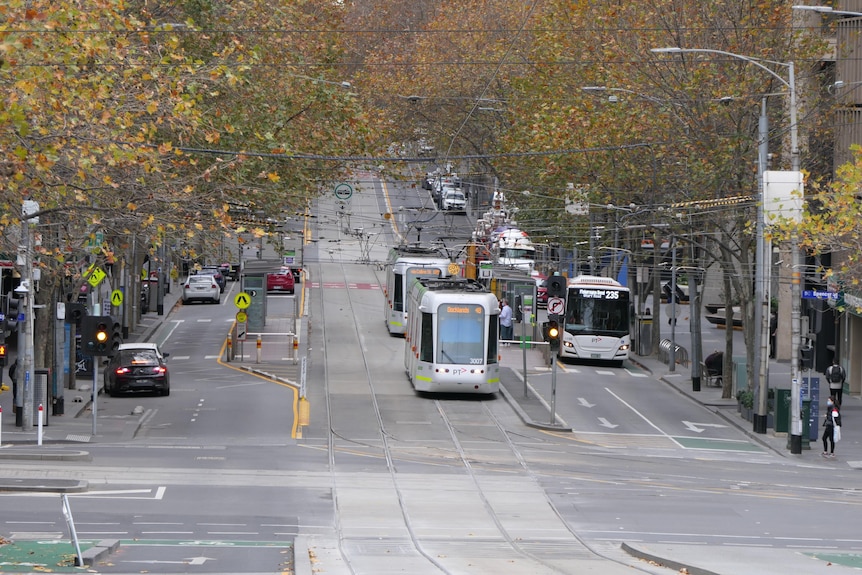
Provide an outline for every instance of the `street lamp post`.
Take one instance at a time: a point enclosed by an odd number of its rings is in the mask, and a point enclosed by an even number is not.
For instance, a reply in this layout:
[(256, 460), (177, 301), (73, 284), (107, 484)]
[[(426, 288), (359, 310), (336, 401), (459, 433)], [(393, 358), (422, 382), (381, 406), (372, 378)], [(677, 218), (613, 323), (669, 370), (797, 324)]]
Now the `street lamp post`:
[[(791, 357), (791, 434), (790, 449), (792, 454), (802, 454), (802, 427), (800, 385), (799, 352), (801, 341), (801, 294), (798, 238), (794, 232), (791, 241)], [(748, 62), (762, 69), (783, 84), (789, 90), (789, 102), (791, 150), (791, 170), (798, 173), (800, 165), (798, 141), (797, 108), (794, 62), (780, 62), (756, 58), (716, 49), (670, 47), (651, 49), (656, 53), (710, 53), (723, 55)], [(766, 267), (766, 261), (758, 261), (757, 266), (758, 281), (762, 282)], [(786, 79), (765, 64), (783, 67), (787, 69), (788, 78)], [(758, 250), (761, 259), (765, 258), (764, 250)], [(760, 381), (761, 391), (765, 388), (766, 382)], [(765, 197), (761, 195), (761, 206), (765, 204)], [(760, 319), (768, 323), (769, 317)], [(761, 217), (763, 217), (763, 208), (761, 207)]]

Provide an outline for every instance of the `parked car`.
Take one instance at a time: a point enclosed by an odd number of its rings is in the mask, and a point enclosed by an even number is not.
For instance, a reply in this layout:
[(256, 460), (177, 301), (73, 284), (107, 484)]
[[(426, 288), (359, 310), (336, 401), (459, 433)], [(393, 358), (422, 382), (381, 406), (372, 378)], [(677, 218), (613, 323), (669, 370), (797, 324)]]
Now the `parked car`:
[(462, 192), (455, 190), (450, 190), (445, 193), (442, 200), (441, 209), (447, 211), (466, 212), (466, 198)]
[(289, 268), (283, 268), (275, 273), (271, 273), (267, 275), (267, 292), (295, 293), (295, 282), (293, 274)]
[(194, 275), (190, 275), (183, 284), (182, 301), (185, 304), (195, 301), (204, 301), (219, 304), (220, 300), (221, 289), (213, 276), (209, 275), (198, 274)]
[(226, 285), (226, 276), (221, 273), (219, 266), (212, 265), (202, 266), (198, 274), (210, 275), (214, 278), (220, 289), (220, 292), (224, 292)]
[(119, 350), (108, 359), (104, 374), (104, 384), (105, 392), (114, 397), (121, 393), (146, 391), (157, 393), (164, 396), (170, 395), (170, 381), (168, 369), (164, 359), (156, 350), (148, 347), (134, 347)]

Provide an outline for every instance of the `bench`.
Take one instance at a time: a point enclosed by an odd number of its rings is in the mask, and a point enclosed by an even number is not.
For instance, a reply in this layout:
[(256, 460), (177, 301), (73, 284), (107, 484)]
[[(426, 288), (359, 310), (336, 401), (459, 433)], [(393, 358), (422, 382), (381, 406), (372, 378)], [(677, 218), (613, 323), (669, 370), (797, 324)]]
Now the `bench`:
[(711, 386), (720, 387), (723, 385), (722, 375), (715, 371), (710, 369), (706, 366), (704, 362), (700, 362), (702, 376), (707, 386)]

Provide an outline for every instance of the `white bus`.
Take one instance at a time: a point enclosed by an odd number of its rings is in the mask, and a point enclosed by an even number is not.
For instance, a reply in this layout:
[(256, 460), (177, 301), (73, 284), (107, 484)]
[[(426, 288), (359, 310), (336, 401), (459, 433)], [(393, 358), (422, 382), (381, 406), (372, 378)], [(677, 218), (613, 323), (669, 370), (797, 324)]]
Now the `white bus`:
[(386, 264), (386, 283), (383, 290), (384, 294), (384, 320), (391, 335), (400, 335), (405, 333), (407, 314), (405, 299), (411, 284), (415, 279), (422, 277), (447, 277), (450, 260), (437, 249), (414, 246), (401, 246), (391, 249)]
[(620, 365), (628, 358), (631, 345), (630, 328), (630, 290), (611, 278), (592, 276), (578, 276), (568, 281), (561, 343), (559, 351), (560, 358), (607, 361)]
[(500, 370), (498, 359), (498, 323), (499, 307), (497, 298), (478, 282), (461, 278), (436, 279), (424, 278), (412, 283), (408, 296), (410, 310), (405, 338), (405, 369), (414, 388), (420, 392), (492, 394), (499, 392)]

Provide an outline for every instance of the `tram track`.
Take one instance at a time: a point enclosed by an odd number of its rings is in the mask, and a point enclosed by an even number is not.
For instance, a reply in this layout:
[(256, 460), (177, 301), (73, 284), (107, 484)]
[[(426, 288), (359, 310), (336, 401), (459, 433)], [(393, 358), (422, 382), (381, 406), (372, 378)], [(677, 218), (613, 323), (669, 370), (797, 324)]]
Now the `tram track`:
[[(574, 572), (565, 566), (572, 560), (611, 561), (644, 573), (656, 573), (601, 554), (587, 546), (557, 510), (503, 424), (484, 401), (416, 397), (418, 401), (432, 402), (451, 444), (447, 446), (435, 441), (436, 461), (445, 458), (445, 468), (454, 472), (435, 476), (434, 488), (426, 488), (426, 499), (440, 498), (440, 507), (457, 513), (454, 503), (441, 499), (448, 497), (466, 502), (462, 512), (477, 524), (471, 539), (463, 538), (464, 526), (442, 520), (429, 501), (417, 501), (417, 477), (396, 468), (404, 463), (403, 443), (398, 434), (390, 431), (368, 350), (362, 343), (365, 335), (359, 320), (351, 322), (355, 342), (360, 342), (354, 382), (368, 389), (368, 416), (374, 419), (377, 437), (347, 437), (340, 433), (333, 419), (334, 409), (329, 391), (331, 385), (328, 359), (324, 368), (328, 433), (327, 443), (329, 468), (332, 475), (335, 528), (341, 558), (351, 573), (369, 572), (370, 561), (365, 561), (342, 524), (342, 502), (336, 454), (343, 453), (335, 441), (344, 441), (363, 446), (367, 454), (379, 456), (385, 465), (386, 480), (377, 475), (374, 486), (385, 485), (391, 489), (406, 536), (402, 542), (394, 538), (389, 544), (399, 550), (387, 558), (387, 572), (397, 568), (399, 558), (412, 573), (464, 573), (464, 563), (459, 561), (467, 545), (476, 560), (504, 561), (517, 568), (518, 573), (542, 574)], [(472, 458), (469, 451), (482, 446), (464, 446), (480, 428), (478, 443), (499, 453), (492, 469), (477, 468), (475, 464), (488, 461), (487, 454)], [(348, 289), (340, 301), (339, 314), (359, 319), (366, 310)], [(545, 528), (524, 519), (536, 512), (538, 508), (542, 523), (551, 521), (553, 536), (543, 537), (537, 534)], [(339, 358), (339, 351), (327, 349), (327, 308), (321, 306), (325, 358)], [(327, 267), (331, 274), (336, 268), (345, 285), (356, 279), (349, 277), (349, 265), (343, 261)], [(481, 422), (457, 420), (464, 417), (464, 405), (468, 405), (468, 416), (481, 418)], [(477, 566), (465, 572), (492, 572)], [(524, 478), (529, 480), (528, 495), (523, 493)], [(492, 429), (494, 438), (483, 435)], [(423, 561), (426, 568), (420, 568), (417, 560)], [(521, 501), (521, 497), (530, 497), (530, 502)], [(530, 507), (522, 512), (514, 508)], [(405, 376), (404, 386), (410, 386)]]

